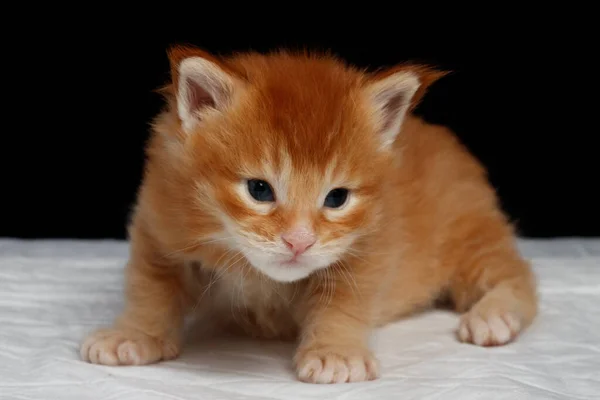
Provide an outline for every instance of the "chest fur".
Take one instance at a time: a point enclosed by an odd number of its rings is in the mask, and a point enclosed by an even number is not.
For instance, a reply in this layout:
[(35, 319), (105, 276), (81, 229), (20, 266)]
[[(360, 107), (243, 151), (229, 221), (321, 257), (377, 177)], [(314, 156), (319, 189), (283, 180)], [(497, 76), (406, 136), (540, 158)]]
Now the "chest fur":
[(277, 283), (252, 270), (248, 267), (233, 271), (211, 270), (204, 269), (197, 262), (186, 266), (185, 280), (192, 313), (219, 323), (229, 329), (239, 330), (248, 335), (255, 337), (274, 339), (291, 339), (296, 336), (297, 326), (294, 316), (294, 305), (300, 294), (300, 289), (297, 285)]

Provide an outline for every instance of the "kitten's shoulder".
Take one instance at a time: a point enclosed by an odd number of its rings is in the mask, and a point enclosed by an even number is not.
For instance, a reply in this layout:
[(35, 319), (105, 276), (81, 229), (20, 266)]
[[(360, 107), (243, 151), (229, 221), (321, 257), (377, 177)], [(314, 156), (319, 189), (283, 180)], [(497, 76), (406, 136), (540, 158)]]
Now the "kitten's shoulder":
[(418, 116), (411, 115), (406, 118), (402, 131), (396, 144), (397, 153), (402, 159), (403, 164), (411, 163), (426, 166), (429, 171), (439, 170), (445, 174), (453, 172), (462, 175), (466, 174), (480, 176), (486, 173), (483, 166), (460, 140), (454, 131), (447, 126), (431, 123)]

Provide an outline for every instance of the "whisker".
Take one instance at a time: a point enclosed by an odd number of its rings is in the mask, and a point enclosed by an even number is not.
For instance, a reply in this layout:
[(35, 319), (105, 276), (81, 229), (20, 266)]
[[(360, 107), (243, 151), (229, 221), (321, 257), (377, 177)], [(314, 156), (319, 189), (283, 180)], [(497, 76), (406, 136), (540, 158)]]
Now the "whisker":
[[(246, 279), (247, 274), (250, 272), (250, 268), (248, 267), (247, 263), (245, 263), (242, 268), (243, 275), (241, 274), (240, 273), (241, 281), (240, 283), (242, 300), (245, 304), (244, 289), (244, 283)], [(246, 313), (246, 321), (248, 318), (248, 311), (247, 307), (243, 307)]]
[[(235, 250), (234, 248), (230, 248), (219, 257), (215, 263), (216, 266), (218, 266), (220, 261), (224, 257), (228, 254)], [(241, 251), (237, 251), (237, 253), (235, 253), (233, 257), (234, 257), (241, 253)], [(232, 258), (230, 258), (225, 262), (227, 262)]]
[(361, 257), (354, 254), (350, 252), (345, 253), (355, 258), (368, 264), (369, 265), (374, 266), (376, 265), (372, 263)]
[[(319, 270), (319, 276), (321, 273), (322, 272), (324, 276), (323, 282), (323, 286), (326, 287), (328, 280), (327, 269), (323, 270)], [(322, 304), (323, 297), (325, 292), (323, 291), (325, 290), (321, 290), (321, 293), (319, 299), (319, 304)]]
[(310, 296), (314, 295), (317, 290), (318, 290), (319, 284), (321, 280), (321, 270), (317, 270), (316, 273), (316, 275), (317, 279), (312, 280), (311, 283), (311, 291), (309, 295)]
[(294, 284), (294, 291), (291, 298), (290, 297), (289, 304), (292, 304), (293, 300), (294, 300), (298, 290), (298, 286), (299, 286), (298, 284)]
[[(205, 288), (196, 301), (194, 306), (192, 309), (190, 315), (194, 313), (199, 305), (205, 294), (210, 291), (210, 288), (226, 274), (229, 269), (239, 261), (239, 259), (233, 263), (229, 265), (217, 274), (211, 274), (211, 279), (209, 283)], [(228, 259), (229, 260), (241, 254), (242, 253), (238, 251), (238, 252)], [(243, 254), (242, 257), (243, 259)]]
[(389, 255), (393, 254), (397, 252), (397, 250), (393, 251), (383, 252), (374, 252), (362, 250), (351, 247), (346, 250), (346, 251), (360, 254), (369, 255)]
[(327, 300), (327, 305), (324, 307), (328, 309), (335, 295), (336, 283), (335, 276), (333, 275), (333, 271), (327, 269), (327, 273), (330, 274), (332, 279), (330, 281), (331, 283), (328, 288), (327, 295), (328, 293)]
[[(209, 285), (207, 289), (210, 290), (211, 286), (226, 275), (225, 274), (241, 259), (236, 259), (235, 261), (230, 264), (225, 268), (223, 268), (215, 274), (215, 280)], [(243, 254), (239, 251), (227, 259), (226, 263), (240, 255), (241, 255), (241, 258), (244, 258)]]
[(272, 287), (273, 291), (287, 304), (291, 304), (291, 299), (287, 299), (281, 294), (277, 288), (277, 284), (275, 282)]
[(185, 246), (185, 247), (179, 249), (166, 254), (162, 257), (167, 258), (169, 258), (174, 255), (177, 254), (193, 249), (193, 248), (201, 246), (201, 244), (199, 243), (193, 243), (193, 244)]
[(350, 286), (353, 293), (362, 301), (362, 295), (359, 288), (357, 283), (352, 273), (347, 266), (341, 259), (335, 264), (340, 267), (339, 271), (341, 272), (344, 278)]
[[(235, 285), (232, 291), (231, 303), (230, 301), (230, 303), (232, 316), (235, 322), (239, 324), (238, 320), (236, 316), (236, 310), (237, 302), (235, 301), (236, 293), (237, 292), (241, 292), (242, 288), (241, 287), (236, 290)], [(241, 258), (235, 261), (234, 265), (238, 263), (241, 259), (244, 259), (244, 257)], [(245, 263), (243, 267), (247, 266)]]
[(225, 237), (227, 238), (210, 239), (212, 240), (202, 241), (195, 241), (192, 243), (177, 250), (170, 252), (163, 256), (164, 258), (168, 258), (176, 254), (184, 252), (188, 250), (208, 244), (221, 241), (230, 240), (234, 238), (232, 237)]

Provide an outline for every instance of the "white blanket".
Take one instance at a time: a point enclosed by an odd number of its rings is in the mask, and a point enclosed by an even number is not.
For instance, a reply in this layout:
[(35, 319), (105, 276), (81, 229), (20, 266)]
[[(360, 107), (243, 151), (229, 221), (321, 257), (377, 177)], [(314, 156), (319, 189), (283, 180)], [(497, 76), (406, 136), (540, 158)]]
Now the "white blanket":
[(516, 342), (505, 347), (482, 348), (457, 342), (453, 333), (459, 317), (450, 312), (436, 311), (396, 323), (377, 332), (373, 340), (373, 348), (382, 365), (382, 378), (373, 382), (336, 385), (314, 385), (297, 382), (291, 368), (292, 347), (287, 344), (232, 340), (209, 340), (186, 347), (181, 357), (173, 361), (144, 367), (108, 367), (88, 364), (79, 360), (78, 347), (83, 335), (99, 326), (110, 324), (122, 306), (122, 271), (128, 252), (127, 243), (115, 241), (40, 241), (0, 240), (0, 399), (7, 399), (296, 399), (461, 399), (599, 399), (600, 394), (600, 239), (519, 241), (525, 255), (532, 259), (540, 282), (541, 312), (533, 326)]

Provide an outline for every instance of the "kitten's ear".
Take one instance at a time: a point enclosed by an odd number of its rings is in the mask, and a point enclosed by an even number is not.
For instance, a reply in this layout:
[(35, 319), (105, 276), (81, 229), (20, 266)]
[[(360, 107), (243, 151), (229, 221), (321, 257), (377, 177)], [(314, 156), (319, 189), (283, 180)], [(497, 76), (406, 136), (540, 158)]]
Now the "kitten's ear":
[(371, 76), (367, 81), (365, 89), (376, 120), (377, 127), (382, 141), (382, 148), (388, 148), (393, 143), (400, 131), (407, 113), (417, 106), (430, 85), (448, 73), (419, 65), (401, 65)]
[(178, 114), (184, 130), (189, 132), (210, 112), (219, 112), (225, 110), (230, 103), (234, 95), (243, 85), (242, 81), (233, 69), (228, 67), (216, 57), (202, 50), (192, 47), (177, 46), (170, 49), (168, 54), (171, 66), (171, 72), (173, 87), (176, 97)]

